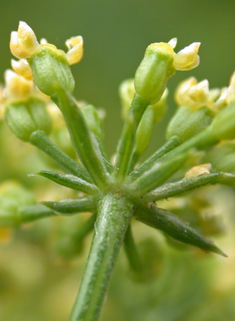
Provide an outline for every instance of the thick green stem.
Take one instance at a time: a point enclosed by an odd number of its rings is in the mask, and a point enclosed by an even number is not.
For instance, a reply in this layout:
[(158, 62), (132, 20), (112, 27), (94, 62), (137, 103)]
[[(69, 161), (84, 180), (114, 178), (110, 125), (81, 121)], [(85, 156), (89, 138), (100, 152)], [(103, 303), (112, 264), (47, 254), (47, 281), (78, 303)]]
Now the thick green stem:
[(84, 274), (81, 283), (80, 288), (70, 320), (71, 321), (94, 321), (98, 320), (105, 293), (108, 286), (111, 273), (124, 237), (132, 216), (132, 204), (122, 195), (109, 193), (100, 202), (98, 209), (98, 216), (95, 225), (95, 231), (91, 248)]

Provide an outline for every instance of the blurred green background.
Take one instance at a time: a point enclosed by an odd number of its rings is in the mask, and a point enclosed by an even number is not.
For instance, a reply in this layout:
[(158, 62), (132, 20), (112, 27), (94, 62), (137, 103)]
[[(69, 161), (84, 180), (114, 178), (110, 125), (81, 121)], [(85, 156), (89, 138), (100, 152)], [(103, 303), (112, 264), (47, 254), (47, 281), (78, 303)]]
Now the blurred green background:
[[(114, 153), (121, 127), (118, 87), (122, 80), (133, 77), (136, 69), (143, 56), (146, 46), (152, 42), (168, 41), (174, 37), (178, 37), (177, 51), (195, 41), (200, 41), (202, 44), (200, 50), (201, 63), (198, 68), (189, 72), (178, 72), (169, 83), (170, 95), (171, 98), (176, 85), (180, 80), (193, 75), (200, 80), (207, 78), (211, 87), (219, 87), (227, 85), (231, 74), (235, 66), (235, 45), (234, 28), (235, 0), (224, 1), (220, 0), (121, 0), (72, 0), (63, 1), (43, 0), (39, 1), (25, 0), (1, 0), (0, 16), (1, 26), (0, 49), (1, 55), (0, 76), (10, 65), (9, 61), (11, 57), (8, 47), (10, 31), (17, 30), (18, 20), (24, 20), (32, 27), (39, 39), (43, 37), (60, 48), (65, 49), (64, 43), (67, 38), (80, 34), (84, 37), (85, 49), (85, 54), (82, 62), (72, 68), (76, 81), (75, 93), (77, 98), (86, 100), (94, 105), (104, 107), (108, 113), (105, 124), (106, 132), (106, 145), (110, 154)], [(153, 138), (152, 147), (161, 144), (164, 136), (160, 134), (161, 138)], [(174, 104), (171, 99), (171, 113), (174, 109)], [(158, 132), (161, 132), (166, 120), (159, 128)]]
[[(59, 48), (65, 49), (64, 43), (66, 39), (79, 34), (83, 35), (85, 46), (85, 53), (81, 63), (72, 67), (76, 82), (75, 96), (79, 99), (83, 99), (96, 106), (105, 108), (107, 115), (105, 122), (105, 141), (109, 155), (114, 153), (122, 125), (118, 92), (118, 86), (122, 80), (133, 77), (136, 69), (143, 56), (146, 46), (152, 42), (168, 41), (174, 37), (178, 38), (177, 52), (194, 41), (202, 42), (200, 50), (201, 63), (196, 69), (188, 72), (179, 72), (169, 81), (169, 112), (155, 131), (148, 154), (164, 142), (163, 129), (176, 108), (173, 99), (174, 90), (179, 81), (192, 76), (200, 80), (208, 78), (211, 88), (227, 86), (231, 75), (235, 68), (235, 34), (234, 30), (235, 0), (163, 0), (118, 0), (43, 0), (39, 1), (27, 0), (2, 0), (0, 7), (1, 32), (0, 43), (1, 62), (0, 67), (0, 81), (3, 81), (3, 73), (10, 65), (11, 56), (8, 45), (11, 30), (17, 30), (18, 20), (24, 20), (32, 27), (39, 39), (44, 37)], [(152, 272), (160, 276), (156, 281), (146, 285), (133, 283), (127, 276), (128, 265), (122, 252), (119, 258), (119, 264), (116, 268), (102, 316), (102, 321), (231, 321), (235, 320), (234, 229), (234, 218), (226, 218), (226, 223), (230, 228), (225, 239), (219, 239), (219, 245), (229, 256), (228, 260), (198, 251), (179, 251), (174, 247), (168, 247), (161, 234), (141, 225), (136, 224), (134, 233), (138, 243), (151, 236), (156, 243), (153, 248), (149, 244), (150, 262), (154, 252), (156, 261)], [(83, 256), (73, 261), (62, 260), (53, 252), (58, 227), (65, 222), (57, 220), (44, 220), (32, 226), (26, 226), (14, 232), (14, 241), (0, 246), (0, 321), (63, 321), (67, 319), (75, 297), (86, 259), (87, 247)], [(32, 148), (16, 139), (10, 134), (5, 143), (4, 136), (0, 136), (0, 162), (1, 168), (0, 179), (17, 178), (26, 185), (38, 189), (43, 180), (36, 178), (28, 178), (26, 174), (43, 168), (41, 163), (37, 163), (37, 155)], [(218, 211), (225, 213), (234, 213), (234, 190), (226, 189), (220, 199), (222, 204)], [(58, 190), (48, 183), (45, 190), (50, 189), (50, 197), (66, 194), (65, 189)]]

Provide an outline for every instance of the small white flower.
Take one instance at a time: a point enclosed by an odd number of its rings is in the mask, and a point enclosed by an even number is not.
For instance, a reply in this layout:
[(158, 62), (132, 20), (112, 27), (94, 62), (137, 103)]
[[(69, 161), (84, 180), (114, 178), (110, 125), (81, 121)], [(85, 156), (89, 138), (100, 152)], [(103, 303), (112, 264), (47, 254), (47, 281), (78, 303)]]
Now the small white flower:
[(4, 90), (4, 93), (7, 98), (14, 99), (24, 99), (28, 97), (31, 93), (33, 89), (33, 81), (29, 80), (26, 80), (25, 78), (9, 69), (7, 70), (6, 70), (4, 74), (6, 86)]
[(200, 61), (200, 59), (198, 55), (199, 48), (201, 43), (199, 42), (195, 42), (190, 45), (186, 47), (176, 54), (174, 54), (174, 67), (178, 70), (184, 71), (185, 70), (190, 70), (198, 66)]
[(183, 49), (177, 53), (174, 52), (174, 48), (176, 47), (177, 42), (177, 38), (173, 38), (167, 43), (162, 42), (158, 43), (153, 43), (148, 47), (151, 47), (163, 52), (167, 53), (173, 56), (173, 64), (176, 70), (182, 70), (180, 71), (190, 70), (198, 66), (200, 61), (200, 59), (198, 55), (199, 48), (201, 43), (199, 42), (195, 42), (188, 46)]
[(72, 37), (65, 42), (66, 45), (69, 50), (68, 51), (66, 55), (66, 57), (70, 65), (77, 63), (80, 61), (83, 55), (83, 40), (82, 36), (75, 36), (77, 37)]
[(32, 70), (31, 69), (26, 59), (21, 59), (18, 61), (11, 59), (11, 65), (13, 70), (17, 73), (22, 76), (26, 79), (28, 80), (32, 80), (33, 78)]
[(39, 45), (35, 34), (31, 28), (24, 22), (20, 20), (19, 24), (18, 31), (13, 31), (11, 34), (10, 45), (10, 49), (13, 55), (18, 58), (23, 58), (25, 59), (31, 56), (37, 49)]

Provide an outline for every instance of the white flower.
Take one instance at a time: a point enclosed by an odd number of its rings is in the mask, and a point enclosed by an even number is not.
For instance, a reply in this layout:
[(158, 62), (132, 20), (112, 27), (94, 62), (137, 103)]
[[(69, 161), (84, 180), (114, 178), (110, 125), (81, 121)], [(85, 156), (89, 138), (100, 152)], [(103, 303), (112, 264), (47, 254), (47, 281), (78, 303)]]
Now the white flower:
[(201, 42), (195, 42), (190, 45), (186, 47), (176, 54), (174, 54), (174, 65), (176, 69), (176, 70), (180, 70), (182, 71), (186, 70), (190, 70), (198, 66), (200, 61), (200, 59), (197, 53), (198, 53)]
[[(39, 48), (47, 47), (60, 54), (65, 55), (69, 64), (70, 65), (74, 64), (80, 61), (83, 55), (83, 40), (82, 36), (72, 37), (66, 41), (66, 45), (69, 49), (67, 53), (63, 51), (56, 48), (56, 46), (49, 44), (45, 38), (40, 39), (40, 45), (38, 42), (35, 34), (31, 28), (24, 22), (20, 20), (19, 24), (18, 31), (14, 31), (11, 33), (10, 46), (11, 51), (14, 56), (21, 59), (21, 58), (26, 59), (33, 55), (37, 51), (41, 49)], [(26, 68), (16, 65), (16, 62), (13, 62), (13, 68), (18, 70), (19, 74), (22, 74), (21, 70)], [(23, 70), (23, 76), (27, 78), (30, 75), (25, 76)]]
[(13, 59), (12, 58), (11, 63), (12, 69), (17, 73), (22, 76), (26, 79), (28, 80), (32, 80), (33, 78), (32, 70), (31, 69), (26, 59), (21, 59), (17, 61)]
[(31, 28), (24, 22), (20, 20), (19, 24), (18, 31), (13, 31), (11, 34), (10, 45), (10, 49), (13, 55), (18, 58), (23, 58), (25, 59), (31, 56), (37, 49), (39, 45), (35, 34)]
[(28, 97), (31, 93), (33, 89), (33, 81), (29, 80), (26, 80), (25, 78), (9, 69), (7, 70), (6, 70), (4, 74), (6, 86), (4, 90), (4, 93), (7, 98), (14, 99), (24, 99)]
[(66, 45), (69, 50), (68, 51), (66, 54), (66, 57), (70, 65), (77, 63), (80, 61), (83, 55), (83, 40), (82, 36), (75, 36), (77, 37), (72, 37), (65, 42)]
[(199, 48), (201, 43), (199, 42), (195, 42), (188, 46), (183, 49), (177, 53), (174, 52), (174, 48), (176, 47), (177, 43), (177, 38), (173, 38), (167, 43), (159, 42), (161, 43), (154, 43), (149, 46), (153, 47), (158, 50), (169, 54), (173, 56), (173, 64), (176, 70), (182, 70), (180, 71), (190, 70), (198, 66), (200, 61), (198, 54)]

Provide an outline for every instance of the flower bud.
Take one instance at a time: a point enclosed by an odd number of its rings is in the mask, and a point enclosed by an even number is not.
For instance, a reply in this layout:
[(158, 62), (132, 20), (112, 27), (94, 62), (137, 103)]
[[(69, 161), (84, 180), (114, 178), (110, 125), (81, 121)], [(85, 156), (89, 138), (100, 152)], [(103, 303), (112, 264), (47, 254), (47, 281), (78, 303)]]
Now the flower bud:
[(210, 124), (214, 116), (214, 112), (207, 107), (202, 107), (193, 112), (192, 107), (186, 106), (182, 106), (178, 108), (176, 113), (173, 117), (168, 126), (166, 136), (168, 140), (173, 136), (177, 135), (182, 142), (187, 140), (207, 128)]
[(51, 96), (59, 90), (59, 88), (62, 88), (71, 92), (73, 91), (75, 84), (65, 53), (63, 51), (59, 51), (56, 47), (52, 45), (47, 44), (45, 45), (41, 45), (40, 49), (28, 59), (29, 64), (32, 70), (33, 74), (34, 81), (38, 88), (46, 95)]
[(30, 205), (35, 204), (35, 200), (33, 194), (18, 184), (13, 182), (7, 182), (0, 185), (0, 226), (4, 226), (5, 227), (18, 225), (20, 222), (20, 220), (17, 214), (17, 211), (20, 206)]
[(235, 186), (235, 145), (234, 141), (226, 141), (211, 149), (209, 152), (208, 151), (202, 160), (207, 162), (207, 161), (211, 162), (212, 165), (215, 170), (219, 172), (228, 173), (233, 174), (230, 176), (228, 175), (220, 181), (223, 184)]
[(98, 111), (94, 106), (90, 105), (85, 105), (81, 107), (81, 110), (88, 126), (91, 131), (97, 136), (101, 138), (103, 138), (104, 133), (103, 132), (102, 126), (103, 120), (100, 116)]
[(153, 106), (150, 105), (145, 111), (139, 124), (136, 134), (136, 144), (135, 151), (140, 155), (142, 155), (148, 147), (153, 128), (154, 124), (154, 111)]
[(213, 120), (209, 128), (214, 138), (215, 138), (219, 140), (230, 140), (235, 139), (235, 102), (232, 102), (232, 103), (218, 113)]
[(215, 111), (218, 112), (226, 107), (227, 107), (228, 103), (227, 104), (228, 98), (227, 100), (228, 96), (228, 89), (229, 88), (225, 87), (223, 89), (222, 87), (220, 94), (218, 98), (215, 102), (214, 107)]
[(158, 123), (163, 117), (165, 114), (167, 110), (167, 103), (168, 89), (166, 88), (160, 100), (156, 103), (151, 106), (153, 106), (154, 114), (154, 123)]
[(48, 135), (51, 129), (51, 120), (45, 106), (44, 102), (36, 98), (30, 98), (26, 101), (22, 102), (15, 102), (9, 103), (6, 107), (6, 120), (10, 128), (15, 135), (20, 139), (24, 141), (29, 141), (31, 134), (38, 129), (45, 131)]
[(147, 47), (144, 58), (143, 59), (135, 74), (135, 89), (137, 93), (145, 99), (150, 100), (150, 103), (153, 104), (157, 102), (161, 97), (166, 87), (167, 82), (170, 77), (174, 74), (176, 70), (173, 64), (173, 55), (174, 51), (170, 44), (163, 43), (153, 43)]
[(195, 68), (199, 63), (199, 57), (197, 54), (201, 43), (194, 43), (180, 51), (180, 52), (176, 54), (173, 49), (177, 43), (177, 39), (175, 38), (166, 43), (154, 43), (148, 46), (146, 50), (145, 55), (141, 63), (136, 72), (135, 79), (135, 88), (137, 93), (144, 98), (151, 101), (149, 103), (153, 104), (159, 100), (163, 93), (165, 89), (168, 79), (172, 77), (176, 70), (189, 70)]
[[(120, 84), (119, 90), (119, 94), (121, 99), (122, 107), (122, 115), (123, 119), (125, 119), (130, 108), (132, 100), (134, 96), (135, 92), (134, 83), (134, 79), (128, 79), (124, 81)], [(167, 102), (166, 102), (168, 94), (168, 89), (166, 88), (160, 100), (156, 103), (151, 106), (153, 106), (154, 116), (154, 123), (158, 123), (162, 118), (166, 112), (167, 106)]]
[(122, 110), (122, 116), (125, 121), (128, 112), (130, 108), (132, 100), (134, 96), (135, 92), (134, 83), (134, 79), (127, 79), (120, 84), (119, 89), (119, 95), (121, 100)]

